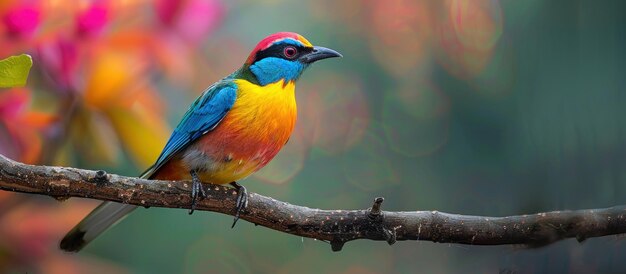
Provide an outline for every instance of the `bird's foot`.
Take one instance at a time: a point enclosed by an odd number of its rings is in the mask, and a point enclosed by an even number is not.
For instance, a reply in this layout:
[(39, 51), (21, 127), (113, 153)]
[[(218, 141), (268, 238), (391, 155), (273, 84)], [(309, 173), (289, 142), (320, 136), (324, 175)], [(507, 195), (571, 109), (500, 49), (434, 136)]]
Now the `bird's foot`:
[(194, 211), (196, 207), (198, 199), (198, 197), (202, 198), (202, 199), (207, 197), (207, 194), (196, 172), (195, 171), (191, 171), (190, 173), (192, 178), (192, 184), (191, 195), (192, 199), (191, 203), (191, 207), (189, 210), (189, 215), (193, 214)]
[(236, 208), (236, 212), (233, 223), (231, 227), (233, 229), (240, 217), (240, 213), (245, 210), (248, 204), (248, 198), (247, 191), (245, 187), (236, 182), (231, 182), (230, 185), (237, 189), (237, 193)]

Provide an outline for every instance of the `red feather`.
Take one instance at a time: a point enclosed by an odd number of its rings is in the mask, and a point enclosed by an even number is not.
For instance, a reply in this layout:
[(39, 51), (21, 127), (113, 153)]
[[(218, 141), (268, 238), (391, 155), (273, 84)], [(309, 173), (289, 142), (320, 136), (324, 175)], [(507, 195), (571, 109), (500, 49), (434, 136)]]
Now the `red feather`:
[(298, 34), (293, 32), (279, 32), (270, 35), (265, 38), (258, 43), (251, 53), (247, 59), (246, 64), (251, 64), (253, 63), (257, 53), (258, 52), (268, 48), (273, 44), (278, 41), (280, 41), (289, 38), (302, 42), (306, 46), (313, 46), (305, 38)]

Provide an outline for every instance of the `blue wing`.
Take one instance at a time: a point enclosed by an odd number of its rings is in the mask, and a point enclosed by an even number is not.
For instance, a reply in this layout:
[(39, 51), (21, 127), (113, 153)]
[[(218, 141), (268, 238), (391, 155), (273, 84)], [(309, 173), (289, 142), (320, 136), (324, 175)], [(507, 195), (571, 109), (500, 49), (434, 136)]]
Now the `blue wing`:
[(202, 95), (197, 98), (190, 107), (172, 134), (166, 145), (154, 165), (144, 172), (141, 177), (148, 178), (178, 152), (197, 139), (201, 136), (215, 128), (234, 104), (236, 97), (236, 85), (228, 79), (225, 79), (212, 85), (204, 91)]

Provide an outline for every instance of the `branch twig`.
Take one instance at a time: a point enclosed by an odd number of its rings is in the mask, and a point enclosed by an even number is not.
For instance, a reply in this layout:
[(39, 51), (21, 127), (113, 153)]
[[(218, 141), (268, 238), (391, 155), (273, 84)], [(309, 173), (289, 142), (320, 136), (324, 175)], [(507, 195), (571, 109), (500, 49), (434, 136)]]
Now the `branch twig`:
[[(567, 238), (575, 238), (581, 242), (587, 238), (626, 233), (626, 205), (608, 208), (571, 211), (559, 211), (527, 215), (500, 217), (468, 216), (432, 211), (392, 212), (380, 210), (384, 198), (376, 198), (371, 208), (366, 210), (320, 210), (290, 204), (254, 193), (249, 193), (247, 211), (240, 218), (278, 231), (305, 237), (329, 241), (333, 251), (340, 251), (346, 242), (358, 239), (380, 240), (392, 244), (398, 241), (413, 240), (480, 245), (497, 245), (518, 244), (536, 247), (546, 245)], [(0, 154), (0, 189), (4, 190), (45, 195), (61, 200), (71, 197), (80, 197), (127, 203), (147, 207), (189, 208), (191, 183), (186, 181), (170, 181), (148, 180), (109, 174), (103, 171), (95, 171), (72, 168), (27, 165), (13, 161)], [(236, 193), (231, 187), (208, 185), (208, 197), (198, 202), (196, 210), (212, 211), (230, 215), (234, 214)]]

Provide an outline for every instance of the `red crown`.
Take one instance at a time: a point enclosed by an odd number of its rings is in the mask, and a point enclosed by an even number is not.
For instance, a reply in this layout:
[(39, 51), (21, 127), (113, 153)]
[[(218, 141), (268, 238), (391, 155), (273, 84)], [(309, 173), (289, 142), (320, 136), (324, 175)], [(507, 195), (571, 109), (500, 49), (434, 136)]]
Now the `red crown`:
[(299, 41), (304, 45), (308, 47), (312, 47), (312, 44), (302, 36), (296, 33), (292, 32), (280, 32), (269, 35), (258, 43), (249, 56), (246, 61), (247, 65), (253, 63), (257, 52), (261, 51), (268, 48), (275, 43), (282, 40), (290, 38), (294, 40)]

